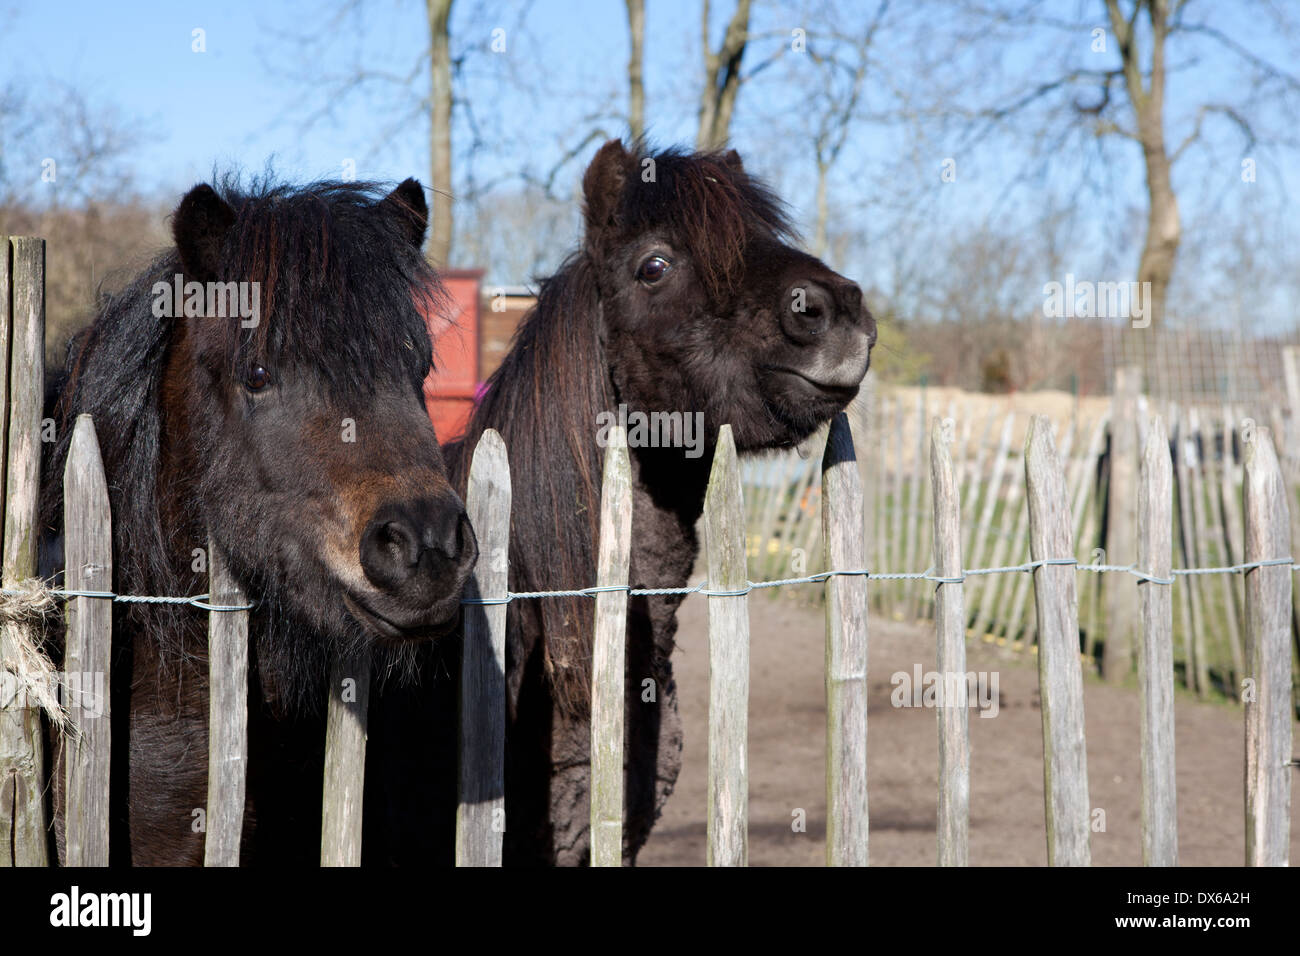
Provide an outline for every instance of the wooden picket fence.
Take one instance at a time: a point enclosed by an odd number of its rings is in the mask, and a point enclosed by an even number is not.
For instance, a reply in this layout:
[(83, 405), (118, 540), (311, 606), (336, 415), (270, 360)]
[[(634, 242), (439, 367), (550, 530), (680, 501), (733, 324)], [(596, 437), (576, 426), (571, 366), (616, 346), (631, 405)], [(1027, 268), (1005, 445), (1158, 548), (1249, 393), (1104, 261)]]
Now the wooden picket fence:
[[(1295, 370), (1296, 411), (1285, 416), (1281, 408), (1187, 407), (1146, 401), (1126, 369), (1121, 371), (1112, 407), (1098, 412), (1096, 406), (1055, 422), (1065, 469), (1075, 555), (1080, 563), (1132, 564), (1136, 559), (1138, 449), (1144, 446), (1148, 417), (1158, 412), (1169, 426), (1175, 502), (1173, 548), (1182, 567), (1228, 566), (1242, 562), (1243, 429), (1267, 422), (1278, 445), (1291, 504), (1293, 550), (1300, 555), (1300, 442), (1294, 427), (1300, 420), (1300, 349), (1287, 349), (1288, 368)], [(850, 411), (861, 448), (869, 560), (872, 568), (911, 571), (928, 567), (932, 520), (927, 419), (938, 411), (957, 421), (952, 454), (962, 505), (964, 567), (1006, 566), (1028, 560), (1028, 512), (1023, 499), (1023, 454), (1018, 441), (1031, 416), (992, 404), (981, 417), (951, 401), (937, 407), (923, 396), (892, 393)], [(761, 578), (821, 570), (819, 458), (825, 434), (803, 448), (746, 462), (744, 472), (751, 568)], [(1190, 576), (1176, 597), (1174, 666), (1181, 684), (1201, 697), (1216, 693), (1236, 701), (1244, 668), (1244, 592), (1237, 576)], [(1080, 623), (1087, 662), (1101, 671), (1103, 647), (1108, 678), (1135, 673), (1137, 602), (1130, 589), (1114, 577), (1086, 576), (1079, 581)], [(968, 637), (1020, 651), (1030, 651), (1036, 640), (1036, 617), (1029, 602), (1030, 582), (1026, 577), (993, 576), (968, 582), (965, 609)], [(898, 621), (930, 620), (936, 612), (934, 596), (922, 580), (880, 582), (871, 591), (873, 609)], [(1300, 655), (1293, 654), (1294, 674), (1300, 682)], [(1300, 591), (1294, 620), (1300, 625)], [(1300, 631), (1292, 641), (1300, 650)]]
[[(813, 480), (820, 500), (820, 584), (826, 606), (827, 796), (826, 861), (830, 866), (868, 863), (868, 644), (871, 591), (896, 586), (934, 607), (937, 667), (942, 675), (966, 675), (967, 601), (971, 588), (998, 578), (1033, 589), (1044, 744), (1044, 792), (1049, 865), (1088, 865), (1091, 859), (1077, 575), (1075, 489), (1048, 418), (1032, 418), (1024, 447), (1025, 530), (1032, 573), (975, 576), (962, 540), (970, 508), (954, 458), (955, 422), (935, 420), (922, 448), (931, 480), (913, 489), (914, 501), (928, 500), (929, 541), (899, 552), (877, 523), (879, 491), (865, 487), (848, 416), (832, 421)], [(1291, 519), (1281, 471), (1267, 427), (1243, 430), (1242, 550), (1245, 582), (1242, 674), (1253, 682), (1245, 706), (1246, 863), (1286, 865), (1289, 848), (1292, 712), (1290, 644), (1292, 602)], [(511, 501), (507, 448), (490, 430), (474, 450), (466, 504), (484, 556), (466, 592), (456, 864), (500, 866), (505, 717), (504, 648), (507, 603), (507, 568)], [(729, 426), (723, 426), (715, 449), (704, 510), (709, 659), (707, 861), (711, 866), (747, 864), (750, 562), (742, 471)], [(1143, 860), (1151, 866), (1177, 863), (1173, 698), (1173, 592), (1188, 582), (1171, 574), (1174, 515), (1172, 467), (1165, 427), (1157, 416), (1147, 425), (1138, 485), (1137, 560), (1133, 571), (1111, 576), (1139, 602)], [(595, 866), (621, 863), (625, 638), (632, 527), (632, 480), (625, 434), (615, 428), (605, 449), (595, 607), (591, 741), (591, 861)], [(6, 503), (2, 586), (13, 590), (34, 575), (43, 331), (38, 240), (11, 240), (0, 317), (10, 359), (4, 396)], [(206, 606), (210, 613), (211, 720), (205, 862), (215, 866), (238, 864), (247, 756), (248, 623), (244, 595), (211, 548)], [(103, 669), (107, 704), (109, 678), (111, 540), (106, 488), (93, 422), (79, 418), (65, 475), (67, 589), (100, 593), (68, 597), (67, 669)], [(38, 711), (10, 702), (0, 714), (0, 862), (45, 865), (44, 770)], [(323, 796), (322, 865), (359, 865), (368, 680), (353, 674), (359, 692), (353, 701), (331, 688)], [(66, 764), (69, 864), (106, 865), (108, 840), (109, 719), (84, 718)], [(943, 866), (968, 864), (971, 747), (965, 699), (938, 709), (940, 787), (936, 857)], [(0, 639), (0, 662), (12, 670), (20, 648), (38, 641), (32, 621), (6, 616)], [(925, 576), (873, 582), (866, 573), (883, 554), (905, 567), (932, 566)], [(781, 508), (775, 498), (760, 513)]]

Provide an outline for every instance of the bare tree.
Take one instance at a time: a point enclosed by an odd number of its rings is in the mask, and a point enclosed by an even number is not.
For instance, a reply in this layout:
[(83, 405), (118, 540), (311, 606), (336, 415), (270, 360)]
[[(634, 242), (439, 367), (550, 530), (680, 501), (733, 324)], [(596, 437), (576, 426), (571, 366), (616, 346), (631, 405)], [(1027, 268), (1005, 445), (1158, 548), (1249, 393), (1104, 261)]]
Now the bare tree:
[[(1172, 158), (1166, 148), (1164, 136), (1164, 109), (1166, 76), (1165, 49), (1169, 28), (1169, 0), (1134, 0), (1128, 18), (1121, 10), (1119, 0), (1106, 0), (1107, 13), (1118, 44), (1127, 99), (1136, 121), (1135, 133), (1142, 150), (1146, 172), (1148, 196), (1148, 221), (1138, 272), (1138, 282), (1151, 282), (1151, 311), (1153, 320), (1163, 320), (1168, 290), (1181, 237), (1181, 226), (1178, 205), (1171, 178)], [(1135, 21), (1145, 9), (1149, 21), (1151, 44), (1150, 64), (1145, 81)], [(1111, 85), (1108, 77), (1102, 88), (1104, 103), (1110, 92)]]
[(643, 73), (643, 63), (645, 24), (644, 0), (625, 0), (628, 18), (630, 51), (628, 65), (629, 102), (628, 111), (628, 125), (631, 136), (635, 139), (643, 136), (645, 129), (645, 95)]
[(66, 205), (116, 197), (131, 187), (128, 159), (143, 135), (137, 124), (122, 117), (112, 105), (95, 100), (81, 90), (61, 84), (31, 84), (30, 90), (14, 84), (0, 90), (0, 205), (31, 202), (53, 205)]
[[(1051, 35), (1057, 49), (1076, 51), (1091, 38), (1093, 53), (1109, 53), (1103, 24), (1108, 25), (1116, 47), (1118, 65), (1080, 66), (1077, 59), (1057, 70), (1045, 70), (1041, 56), (1010, 90), (968, 115), (977, 139), (1017, 118), (1021, 131), (1032, 130), (1039, 138), (1033, 150), (1044, 163), (1054, 159), (1076, 133), (1097, 143), (1119, 136), (1140, 148), (1145, 170), (1147, 215), (1138, 267), (1138, 280), (1150, 283), (1149, 315), (1158, 323), (1163, 319), (1183, 229), (1172, 175), (1175, 164), (1201, 139), (1208, 119), (1217, 117), (1237, 131), (1243, 157), (1266, 138), (1256, 121), (1266, 105), (1292, 100), (1300, 94), (1300, 78), (1253, 52), (1211, 21), (1190, 19), (1194, 10), (1211, 17), (1219, 11), (1189, 0), (1094, 0), (1096, 17), (1065, 20), (1040, 12), (1038, 3), (1013, 11), (969, 1), (962, 9), (969, 27), (953, 49), (982, 48), (975, 60), (982, 70), (1002, 56), (1008, 35)], [(1247, 81), (1207, 92), (1202, 71), (1193, 69), (1210, 50), (1243, 71)], [(1170, 117), (1168, 87), (1174, 74), (1179, 74), (1181, 99), (1197, 98), (1195, 113), (1189, 117)], [(1252, 4), (1260, 17), (1272, 17), (1294, 31), (1286, 12), (1270, 2)], [(1177, 118), (1185, 124), (1185, 133), (1172, 150), (1166, 142), (1166, 131)], [(1042, 123), (1035, 130), (1028, 113), (1043, 110)], [(1289, 132), (1279, 132), (1271, 140), (1280, 144), (1291, 138)], [(1177, 63), (1172, 59), (1176, 50), (1182, 51)]]
[(427, 17), (430, 37), (430, 58), (431, 80), (430, 105), (431, 121), (430, 160), (431, 184), (434, 194), (431, 215), (431, 227), (427, 255), (435, 265), (446, 266), (450, 262), (454, 228), (452, 197), (452, 73), (449, 24), (453, 0), (426, 0)]
[[(359, 47), (354, 60), (340, 71), (322, 71), (321, 63), (338, 62), (337, 44), (363, 35), (376, 21), (366, 0), (340, 0), (330, 14), (313, 20), (309, 30), (284, 32), (268, 31), (275, 39), (297, 47), (296, 55), (285, 59), (277, 49), (262, 52), (268, 69), (303, 87), (308, 109), (297, 103), (290, 114), (304, 131), (333, 118), (340, 103), (356, 95), (383, 90), (393, 108), (371, 151), (376, 153), (422, 118), (430, 123), (428, 184), (434, 192), (427, 256), (437, 265), (446, 266), (452, 261), (455, 234), (453, 201), (466, 199), (453, 193), (456, 183), (474, 185), (471, 168), (474, 155), (482, 146), (470, 103), (456, 92), (463, 84), (467, 63), (498, 40), (494, 30), (491, 41), (466, 44), (454, 40), (451, 21), (454, 12), (461, 21), (488, 22), (499, 5), (488, 0), (476, 0), (465, 14), (465, 4), (455, 5), (453, 0), (425, 0), (420, 14), (427, 42), (410, 62), (395, 67), (368, 62)], [(452, 125), (463, 120), (468, 131), (462, 144), (453, 144)], [(527, 4), (517, 10), (520, 19), (527, 14)]]
[(122, 270), (141, 265), (165, 240), (163, 204), (138, 197), (130, 163), (143, 137), (139, 123), (123, 118), (115, 107), (74, 87), (33, 81), (25, 87), (13, 83), (0, 91), (0, 235), (37, 235), (46, 238), (46, 355), (49, 368), (61, 368), (68, 339), (93, 315), (97, 291), (115, 288)]
[(851, 37), (830, 26), (824, 33), (810, 33), (807, 38), (809, 59), (821, 68), (821, 82), (815, 106), (808, 111), (814, 119), (812, 142), (816, 174), (814, 235), (812, 253), (820, 258), (825, 256), (828, 244), (829, 201), (828, 196), (828, 179), (832, 168), (839, 158), (858, 113), (870, 64), (870, 49), (890, 6), (890, 0), (880, 0), (873, 16), (859, 34)]
[(696, 143), (698, 149), (718, 149), (727, 142), (736, 99), (742, 82), (741, 65), (749, 38), (750, 0), (739, 0), (725, 31), (720, 47), (714, 51), (709, 38), (710, 14), (710, 0), (704, 0), (702, 7), (702, 34), (705, 74), (699, 109), (699, 122)]

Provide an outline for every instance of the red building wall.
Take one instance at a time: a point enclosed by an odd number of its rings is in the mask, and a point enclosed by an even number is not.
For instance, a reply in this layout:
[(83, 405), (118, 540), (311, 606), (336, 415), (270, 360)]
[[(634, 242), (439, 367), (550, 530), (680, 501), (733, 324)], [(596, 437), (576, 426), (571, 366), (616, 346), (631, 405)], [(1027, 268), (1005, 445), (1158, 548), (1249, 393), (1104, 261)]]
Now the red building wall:
[(425, 316), (433, 343), (435, 368), (424, 382), (425, 402), (440, 443), (460, 437), (468, 423), (480, 381), (479, 362), (480, 288), (483, 269), (441, 270), (440, 276), (450, 295), (450, 307), (447, 314)]

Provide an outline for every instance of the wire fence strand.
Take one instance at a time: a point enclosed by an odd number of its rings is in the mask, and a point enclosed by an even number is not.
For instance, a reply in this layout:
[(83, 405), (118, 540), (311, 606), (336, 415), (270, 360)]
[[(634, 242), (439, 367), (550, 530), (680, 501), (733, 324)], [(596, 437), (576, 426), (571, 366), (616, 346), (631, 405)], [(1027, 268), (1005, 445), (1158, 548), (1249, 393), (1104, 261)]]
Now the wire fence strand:
[[(518, 600), (571, 597), (593, 597), (599, 593), (621, 591), (631, 596), (683, 596), (698, 594), (709, 597), (735, 597), (748, 595), (751, 591), (793, 585), (823, 583), (833, 577), (861, 576), (873, 580), (924, 580), (939, 584), (961, 584), (970, 576), (1031, 572), (1043, 566), (1072, 566), (1081, 572), (1129, 574), (1142, 583), (1173, 585), (1179, 576), (1245, 573), (1261, 567), (1286, 566), (1293, 572), (1300, 570), (1292, 556), (1219, 567), (1174, 569), (1170, 578), (1161, 578), (1140, 570), (1134, 565), (1080, 564), (1073, 558), (1038, 559), (1015, 565), (986, 568), (964, 569), (959, 577), (935, 575), (933, 567), (921, 572), (874, 572), (868, 569), (833, 570), (797, 577), (758, 582), (748, 581), (742, 589), (710, 590), (703, 581), (693, 586), (666, 588), (634, 588), (627, 584), (547, 591), (513, 592), (497, 597), (463, 598), (460, 604), (468, 606), (498, 606)], [(246, 611), (256, 607), (252, 603), (237, 605), (215, 605), (208, 603), (209, 594), (178, 596), (125, 595), (109, 591), (73, 590), (47, 587), (37, 580), (16, 588), (0, 588), (0, 597), (23, 604), (80, 597), (110, 599), (117, 603), (138, 603), (188, 605), (202, 610), (220, 612)]]

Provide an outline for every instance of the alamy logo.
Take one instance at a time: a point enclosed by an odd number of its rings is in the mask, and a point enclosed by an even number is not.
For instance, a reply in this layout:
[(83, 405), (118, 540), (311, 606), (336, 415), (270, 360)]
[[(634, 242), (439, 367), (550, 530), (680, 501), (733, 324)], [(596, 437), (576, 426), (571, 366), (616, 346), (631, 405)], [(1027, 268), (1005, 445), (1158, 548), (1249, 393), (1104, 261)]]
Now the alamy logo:
[(68, 893), (56, 893), (51, 898), (50, 924), (54, 927), (131, 927), (134, 936), (148, 936), (151, 931), (151, 893), (82, 893), (77, 885), (73, 885)]
[(1049, 318), (1124, 318), (1132, 320), (1132, 327), (1136, 329), (1148, 328), (1150, 321), (1151, 282), (1094, 282), (1087, 280), (1076, 280), (1072, 273), (1067, 273), (1064, 283), (1053, 281), (1046, 283), (1043, 288), (1044, 297), (1043, 314)]
[(704, 422), (702, 412), (656, 412), (628, 411), (627, 404), (619, 404), (617, 413), (606, 411), (595, 416), (598, 429), (596, 440), (600, 447), (607, 447), (610, 430), (616, 425), (625, 428), (628, 448), (647, 447), (651, 448), (672, 447), (686, 448), (686, 458), (699, 458), (703, 453)]
[(916, 663), (911, 674), (902, 670), (893, 674), (890, 681), (894, 688), (891, 694), (891, 703), (895, 708), (914, 707), (977, 707), (981, 718), (997, 717), (999, 709), (999, 672), (922, 672), (922, 664)]
[(172, 283), (161, 281), (154, 284), (151, 291), (154, 298), (152, 309), (153, 315), (160, 318), (197, 317), (239, 318), (243, 328), (256, 328), (260, 321), (260, 282), (211, 282), (185, 281), (182, 273), (176, 273)]

